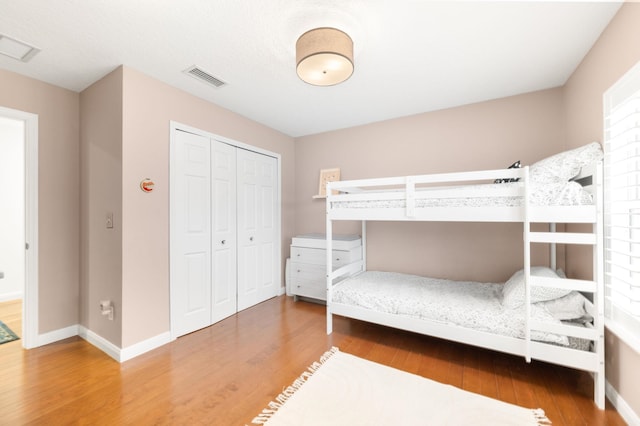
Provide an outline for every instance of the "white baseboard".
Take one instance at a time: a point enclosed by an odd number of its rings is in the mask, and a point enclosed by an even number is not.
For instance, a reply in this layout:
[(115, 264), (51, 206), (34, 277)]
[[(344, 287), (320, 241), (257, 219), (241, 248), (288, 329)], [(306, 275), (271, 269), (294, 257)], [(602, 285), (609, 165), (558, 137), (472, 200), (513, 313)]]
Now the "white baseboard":
[(138, 343), (123, 349), (120, 352), (120, 357), (119, 361), (124, 362), (128, 360), (150, 351), (171, 342), (171, 336), (170, 332), (166, 332), (161, 334)]
[(12, 292), (10, 293), (4, 293), (0, 294), (0, 302), (3, 302), (17, 300), (21, 300), (23, 297), (23, 292)]
[(117, 346), (112, 343), (101, 336), (83, 326), (79, 326), (79, 336), (97, 348), (104, 352), (116, 361), (120, 362), (120, 355), (121, 349)]
[(607, 381), (605, 387), (605, 392), (608, 399), (609, 399), (625, 422), (630, 425), (640, 425), (640, 416), (636, 413), (633, 410), (619, 394), (618, 394), (616, 389)]
[(33, 347), (38, 347), (52, 343), (78, 335), (78, 325), (73, 325), (68, 327), (37, 335), (36, 345)]
[(125, 348), (120, 348), (97, 334), (81, 326), (79, 335), (84, 339), (108, 355), (115, 360), (121, 363), (164, 345), (171, 342), (170, 333), (166, 332), (146, 340)]
[(169, 331), (133, 345), (126, 348), (120, 348), (101, 336), (81, 325), (74, 325), (65, 328), (38, 335), (35, 347), (41, 346), (56, 342), (74, 336), (79, 336), (108, 355), (115, 360), (119, 362), (124, 362), (171, 342), (171, 335)]

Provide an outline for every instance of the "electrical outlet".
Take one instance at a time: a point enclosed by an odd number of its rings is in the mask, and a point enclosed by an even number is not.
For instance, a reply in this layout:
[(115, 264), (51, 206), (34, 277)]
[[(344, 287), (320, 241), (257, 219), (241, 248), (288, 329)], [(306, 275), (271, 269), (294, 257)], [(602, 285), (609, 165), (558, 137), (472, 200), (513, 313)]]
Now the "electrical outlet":
[(100, 301), (100, 305), (101, 315), (106, 316), (107, 316), (109, 320), (113, 320), (114, 318), (114, 306), (112, 302), (108, 300), (102, 300), (104, 301)]
[(113, 213), (109, 212), (106, 216), (106, 228), (108, 229), (112, 229), (113, 227)]

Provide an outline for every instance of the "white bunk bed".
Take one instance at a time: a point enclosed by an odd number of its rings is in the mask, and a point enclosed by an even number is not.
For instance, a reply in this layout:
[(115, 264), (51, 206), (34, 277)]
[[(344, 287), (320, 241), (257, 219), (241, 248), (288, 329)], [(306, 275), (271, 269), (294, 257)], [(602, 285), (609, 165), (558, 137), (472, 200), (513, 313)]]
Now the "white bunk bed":
[[(604, 353), (604, 326), (602, 178), (601, 150), (599, 144), (594, 143), (549, 158), (529, 167), (497, 170), (332, 182), (327, 185), (326, 244), (327, 248), (327, 333), (332, 334), (332, 316), (338, 315), (522, 356), (529, 362), (534, 359), (592, 372), (594, 379), (594, 401), (600, 409), (604, 409), (605, 397)], [(477, 290), (478, 298), (473, 295), (476, 283), (460, 283), (452, 286), (462, 299), (472, 297), (475, 308), (483, 304), (496, 310), (490, 318), (519, 316), (516, 334), (473, 328), (467, 323), (478, 323), (477, 318), (456, 323), (434, 305), (432, 291), (428, 309), (422, 304), (412, 308), (406, 299), (417, 299), (424, 285), (434, 284), (435, 294), (451, 282), (394, 273), (368, 272), (366, 266), (366, 221), (519, 222), (523, 224), (524, 259), (522, 272), (522, 303), (520, 307), (500, 307), (501, 284), (484, 284), (484, 290)], [(538, 268), (531, 265), (531, 243), (550, 244), (550, 270), (556, 270), (555, 244), (580, 244), (593, 246), (593, 280), (568, 279), (537, 272)], [(331, 249), (333, 221), (356, 220), (362, 222), (363, 260), (334, 270)], [(541, 317), (537, 294), (552, 294), (557, 290), (561, 294), (585, 294), (583, 308), (592, 319), (582, 326), (569, 325), (557, 320)], [(581, 224), (591, 224), (591, 232), (556, 232), (556, 224)], [(549, 232), (531, 232), (531, 223), (549, 223)], [(447, 298), (441, 305), (447, 309), (456, 304)], [(568, 345), (566, 338), (588, 345)], [(493, 184), (496, 179), (515, 182)]]

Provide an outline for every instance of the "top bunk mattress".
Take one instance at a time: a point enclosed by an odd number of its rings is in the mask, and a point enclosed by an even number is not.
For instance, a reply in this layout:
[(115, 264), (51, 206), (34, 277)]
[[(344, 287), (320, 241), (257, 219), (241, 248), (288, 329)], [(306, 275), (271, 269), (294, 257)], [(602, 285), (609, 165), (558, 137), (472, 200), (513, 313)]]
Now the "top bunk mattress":
[[(518, 192), (522, 184), (518, 182), (509, 182), (509, 183), (475, 185), (447, 188), (446, 194), (440, 190), (440, 196), (433, 190), (416, 190), (415, 197), (415, 208), (446, 207), (519, 207), (523, 205), (524, 199), (523, 195), (502, 195), (511, 192)], [(536, 206), (579, 206), (592, 205), (594, 201), (592, 194), (583, 188), (579, 183), (572, 182), (541, 183), (531, 182), (530, 187), (530, 204)], [(406, 208), (406, 199), (387, 199), (383, 196), (379, 199), (335, 201), (331, 203), (331, 207), (342, 209), (348, 208), (357, 209), (380, 208)], [(474, 192), (479, 195), (469, 196), (469, 192)]]
[(447, 213), (461, 214), (463, 210), (474, 219), (476, 214), (481, 222), (492, 218), (491, 213), (497, 215), (494, 220), (521, 221), (527, 194), (529, 199), (526, 207), (531, 207), (539, 219), (568, 216), (570, 222), (594, 222), (595, 204), (600, 204), (601, 173), (603, 153), (599, 143), (594, 142), (581, 147), (559, 153), (522, 168), (519, 161), (511, 165), (508, 169), (476, 171), (330, 182), (327, 187), (327, 207), (330, 218), (353, 219), (362, 214), (373, 219), (392, 220), (417, 219), (424, 220), (439, 220), (448, 218)]

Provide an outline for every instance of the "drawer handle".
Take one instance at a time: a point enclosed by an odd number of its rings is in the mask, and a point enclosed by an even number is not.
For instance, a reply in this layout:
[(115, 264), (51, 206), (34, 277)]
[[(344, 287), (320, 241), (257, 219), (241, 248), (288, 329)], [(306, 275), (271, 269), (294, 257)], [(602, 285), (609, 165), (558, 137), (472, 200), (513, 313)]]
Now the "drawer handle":
[(227, 244), (226, 243), (226, 240), (222, 240), (221, 243), (223, 245)]
[(296, 256), (299, 257), (300, 257), (300, 256), (299, 252)]
[(340, 261), (340, 258), (336, 258), (336, 261)]
[(249, 241), (253, 241), (254, 239), (254, 238), (252, 235), (249, 239)]
[(297, 272), (300, 273), (302, 271), (298, 269)]

